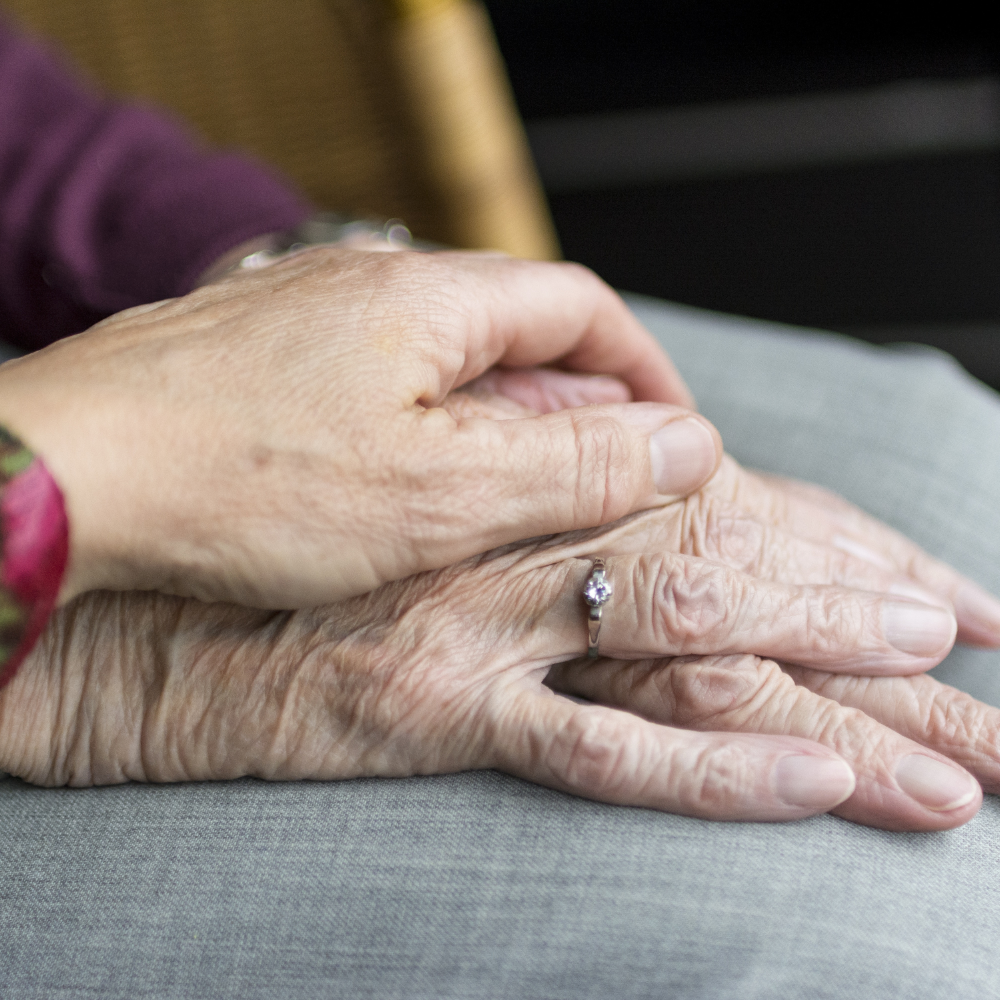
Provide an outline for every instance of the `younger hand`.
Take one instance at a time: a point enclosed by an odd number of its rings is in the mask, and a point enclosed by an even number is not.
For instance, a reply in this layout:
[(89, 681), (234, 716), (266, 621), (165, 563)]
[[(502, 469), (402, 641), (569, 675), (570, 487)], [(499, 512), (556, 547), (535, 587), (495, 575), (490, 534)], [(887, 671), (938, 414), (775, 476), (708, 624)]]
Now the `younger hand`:
[[(711, 424), (686, 410), (692, 399), (668, 359), (615, 293), (585, 269), (571, 265), (534, 263), (481, 254), (381, 254), (329, 248), (306, 251), (259, 272), (237, 275), (182, 298), (129, 310), (80, 335), (0, 368), (0, 419), (41, 455), (66, 494), (71, 524), (71, 557), (63, 598), (91, 589), (150, 589), (264, 607), (306, 607), (364, 592), (391, 580), (445, 565), (516, 539), (604, 523), (695, 490), (713, 473), (722, 450)], [(589, 380), (578, 401), (602, 404), (500, 422), (483, 418), (455, 418), (440, 405), (448, 393), (496, 365), (517, 369), (550, 363), (581, 373), (606, 373), (621, 378)]]

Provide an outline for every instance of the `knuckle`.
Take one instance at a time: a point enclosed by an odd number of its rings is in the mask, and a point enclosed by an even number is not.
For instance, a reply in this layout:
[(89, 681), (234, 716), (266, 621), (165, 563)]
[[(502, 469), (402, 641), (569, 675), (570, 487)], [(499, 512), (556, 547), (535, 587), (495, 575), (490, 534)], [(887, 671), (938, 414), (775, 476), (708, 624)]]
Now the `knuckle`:
[[(714, 645), (731, 632), (734, 619), (745, 598), (743, 584), (723, 567), (709, 565), (682, 558), (660, 557), (652, 571), (654, 578), (652, 585), (654, 615), (653, 630), (668, 646), (689, 652), (718, 652)], [(636, 579), (636, 592), (642, 593), (646, 580)], [(639, 560), (636, 572), (644, 573), (644, 560)]]
[(928, 701), (923, 722), (924, 730), (935, 742), (954, 748), (966, 749), (985, 745), (991, 748), (996, 746), (1000, 724), (1000, 713), (976, 703), (968, 697), (956, 698), (953, 690), (944, 689), (935, 692), (934, 696)]
[(636, 755), (633, 736), (617, 723), (616, 717), (606, 711), (592, 711), (582, 708), (559, 735), (552, 748), (555, 759), (551, 762), (554, 770), (563, 774), (570, 785), (609, 797), (628, 783), (630, 777), (636, 773)]
[(894, 759), (898, 743), (898, 735), (875, 721), (861, 710), (820, 698), (810, 699), (808, 714), (801, 718), (798, 734), (832, 750), (843, 757), (852, 761), (869, 764), (876, 769), (882, 768)]
[(734, 568), (752, 575), (759, 575), (764, 566), (766, 553), (773, 553), (775, 542), (772, 535), (760, 521), (750, 517), (731, 504), (719, 500), (703, 493), (697, 493), (685, 502), (684, 519), (683, 550), (686, 554), (719, 560)]
[(866, 631), (880, 632), (880, 627), (869, 622), (865, 606), (856, 599), (847, 599), (836, 593), (819, 593), (817, 600), (806, 601), (806, 634), (813, 649), (824, 656), (836, 657), (843, 655), (845, 649), (857, 647), (859, 638), (865, 635)]
[(773, 662), (746, 653), (745, 655), (679, 659), (665, 675), (674, 709), (673, 720), (676, 724), (693, 729), (734, 728), (761, 709), (762, 704), (777, 699), (781, 689), (793, 687), (793, 681)]
[(808, 738), (851, 758), (873, 756), (873, 745), (889, 734), (882, 726), (876, 723), (860, 709), (844, 706), (833, 700), (813, 695), (808, 698)]
[(674, 795), (682, 812), (696, 814), (723, 815), (730, 813), (745, 800), (747, 792), (755, 783), (746, 755), (739, 746), (731, 743), (713, 741), (698, 745), (685, 747), (675, 752), (672, 758), (670, 772), (675, 784)]
[(581, 519), (578, 523), (606, 523), (625, 515), (632, 509), (634, 496), (633, 484), (635, 464), (633, 443), (626, 429), (614, 419), (582, 414), (573, 417), (573, 427), (575, 446), (575, 494), (582, 509), (577, 512)]

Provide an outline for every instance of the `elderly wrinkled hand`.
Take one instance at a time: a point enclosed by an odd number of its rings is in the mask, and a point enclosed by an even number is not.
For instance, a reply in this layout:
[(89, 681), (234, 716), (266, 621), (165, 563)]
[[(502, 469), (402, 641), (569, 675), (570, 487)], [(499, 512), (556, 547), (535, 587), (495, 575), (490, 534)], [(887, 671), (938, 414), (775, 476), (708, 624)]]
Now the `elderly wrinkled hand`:
[[(306, 607), (342, 598), (524, 537), (605, 523), (696, 489), (713, 473), (722, 451), (710, 423), (686, 410), (692, 399), (668, 359), (615, 293), (579, 265), (533, 263), (484, 254), (384, 254), (325, 248), (306, 251), (259, 272), (237, 275), (184, 297), (122, 312), (85, 333), (0, 367), (0, 420), (42, 456), (66, 495), (71, 525), (70, 563), (63, 599), (90, 589), (148, 589), (270, 608)], [(574, 372), (613, 375), (618, 379), (544, 374), (563, 405), (568, 401), (602, 404), (500, 422), (483, 418), (456, 419), (440, 405), (449, 392), (497, 364), (516, 369), (551, 363)], [(518, 372), (494, 375), (517, 389)]]
[[(518, 544), (324, 608), (297, 612), (264, 612), (150, 594), (90, 594), (63, 608), (0, 701), (0, 769), (46, 784), (223, 779), (246, 775), (283, 779), (424, 774), (490, 767), (592, 798), (721, 819), (790, 820), (830, 809), (852, 820), (895, 829), (942, 829), (966, 822), (979, 808), (982, 786), (1000, 791), (1000, 713), (919, 673), (948, 653), (957, 627), (949, 601), (972, 585), (892, 532), (824, 494), (750, 475), (729, 462), (699, 494), (605, 528)], [(600, 634), (602, 657), (587, 661), (586, 611), (580, 592), (598, 555), (615, 587)], [(959, 628), (984, 645), (1000, 640), (991, 598), (974, 589), (979, 609), (959, 608)], [(554, 689), (591, 699), (587, 705), (558, 695)]]

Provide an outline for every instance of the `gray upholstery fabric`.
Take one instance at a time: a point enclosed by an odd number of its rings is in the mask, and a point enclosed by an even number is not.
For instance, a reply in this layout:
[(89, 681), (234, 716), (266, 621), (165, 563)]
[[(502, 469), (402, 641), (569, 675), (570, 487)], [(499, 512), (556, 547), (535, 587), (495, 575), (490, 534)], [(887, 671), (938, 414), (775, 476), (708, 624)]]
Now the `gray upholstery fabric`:
[[(941, 834), (893, 835), (822, 817), (793, 825), (717, 824), (582, 801), (491, 773), (417, 779), (269, 785), (258, 782), (64, 791), (35, 790), (10, 779), (0, 782), (0, 997), (7, 998), (398, 998), (567, 998), (760, 998), (960, 1000), (1000, 996), (1000, 802), (989, 798), (977, 819), (959, 830)], [(671, 351), (733, 452), (746, 462), (830, 484), (1000, 592), (1000, 409), (997, 398), (933, 351), (871, 349), (837, 338), (786, 333), (772, 327), (634, 299), (635, 308)], [(1000, 656), (959, 650), (937, 671), (942, 677), (1000, 704)]]

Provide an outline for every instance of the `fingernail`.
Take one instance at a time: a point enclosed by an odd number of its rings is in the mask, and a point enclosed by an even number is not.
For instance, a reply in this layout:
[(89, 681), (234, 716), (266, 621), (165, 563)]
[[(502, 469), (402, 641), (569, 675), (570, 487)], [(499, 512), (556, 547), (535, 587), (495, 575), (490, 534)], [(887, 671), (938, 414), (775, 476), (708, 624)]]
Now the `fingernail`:
[(886, 600), (883, 604), (882, 611), (883, 634), (887, 642), (902, 652), (916, 656), (935, 656), (953, 644), (957, 627), (955, 619), (948, 610), (919, 603)]
[(965, 805), (977, 797), (978, 785), (973, 777), (957, 767), (939, 761), (921, 754), (913, 754), (903, 758), (896, 767), (895, 777), (898, 785), (909, 796), (925, 807), (935, 811), (948, 811)]
[(974, 583), (966, 582), (957, 591), (954, 598), (955, 614), (963, 619), (963, 640), (967, 631), (976, 633), (968, 638), (988, 646), (1000, 645), (1000, 601)]
[(691, 417), (672, 421), (650, 437), (650, 453), (654, 481), (660, 493), (685, 495), (697, 489), (708, 479), (715, 467), (717, 459), (715, 441), (709, 429), (701, 422)]
[(774, 773), (776, 794), (787, 804), (798, 807), (812, 809), (829, 809), (848, 798), (855, 789), (855, 777), (849, 766), (842, 760), (803, 755), (783, 757), (776, 765)]

